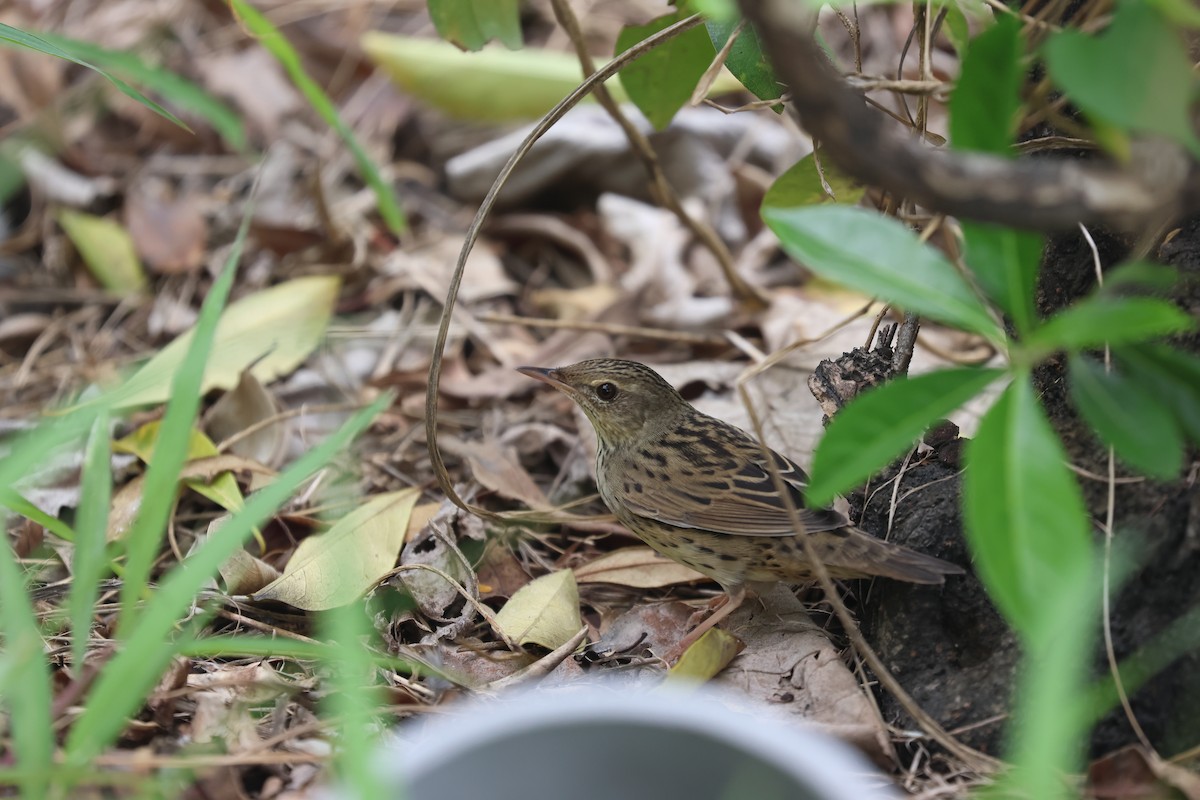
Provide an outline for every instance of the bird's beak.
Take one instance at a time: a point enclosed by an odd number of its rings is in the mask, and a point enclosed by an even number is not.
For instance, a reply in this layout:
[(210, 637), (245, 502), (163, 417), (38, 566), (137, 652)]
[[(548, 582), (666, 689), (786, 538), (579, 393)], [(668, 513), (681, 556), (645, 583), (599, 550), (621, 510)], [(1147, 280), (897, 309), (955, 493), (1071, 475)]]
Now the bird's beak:
[(525, 366), (516, 368), (518, 372), (534, 379), (550, 385), (561, 391), (568, 391), (571, 387), (561, 379), (557, 369)]

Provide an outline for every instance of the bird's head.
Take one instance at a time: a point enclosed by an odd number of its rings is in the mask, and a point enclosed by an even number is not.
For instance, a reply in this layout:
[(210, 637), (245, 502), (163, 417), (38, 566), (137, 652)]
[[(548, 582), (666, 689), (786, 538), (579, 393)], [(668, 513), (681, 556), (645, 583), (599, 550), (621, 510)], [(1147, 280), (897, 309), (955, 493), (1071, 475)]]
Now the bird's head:
[(637, 362), (615, 359), (594, 359), (559, 368), (521, 367), (517, 370), (537, 380), (547, 383), (567, 395), (581, 407), (593, 425), (600, 439), (611, 445), (638, 439), (647, 428), (667, 424), (689, 405), (675, 389), (651, 369)]

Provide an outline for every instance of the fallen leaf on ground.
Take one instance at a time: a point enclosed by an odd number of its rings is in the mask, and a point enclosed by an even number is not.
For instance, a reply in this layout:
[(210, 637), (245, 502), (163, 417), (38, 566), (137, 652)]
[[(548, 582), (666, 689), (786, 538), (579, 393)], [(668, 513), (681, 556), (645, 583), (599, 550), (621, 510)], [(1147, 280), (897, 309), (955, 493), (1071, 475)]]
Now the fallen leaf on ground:
[(576, 635), (583, 623), (580, 614), (578, 589), (572, 570), (560, 570), (536, 579), (517, 591), (497, 614), (497, 622), (507, 635), (520, 645), (535, 644), (554, 651)]
[(744, 647), (743, 643), (736, 637), (719, 628), (711, 628), (686, 650), (668, 672), (665, 683), (675, 685), (682, 685), (702, 683), (708, 681), (722, 671), (738, 654)]
[(408, 528), (409, 517), (420, 494), (420, 489), (410, 488), (374, 497), (338, 521), (327, 531), (303, 540), (286, 566), (282, 576), (254, 595), (255, 600), (276, 600), (304, 610), (325, 610), (353, 601), (390, 571), (396, 562)]
[[(269, 383), (277, 377), (290, 372), (303, 362), (323, 338), (338, 295), (341, 280), (333, 275), (294, 279), (239, 299), (225, 309), (218, 324), (201, 390), (203, 394), (214, 388), (232, 389), (237, 384), (243, 371), (247, 369), (261, 382)], [(116, 410), (162, 403), (169, 398), (174, 377), (190, 345), (193, 331), (188, 331), (163, 348), (126, 381), (106, 396)]]
[(604, 583), (640, 588), (655, 588), (682, 583), (686, 583), (708, 579), (704, 575), (672, 560), (666, 558), (650, 548), (642, 546), (632, 546), (612, 551), (574, 569), (576, 579), (579, 584)]
[(80, 254), (86, 265), (103, 287), (116, 292), (134, 293), (146, 286), (146, 278), (130, 235), (118, 222), (84, 213), (64, 209), (58, 213), (58, 221)]

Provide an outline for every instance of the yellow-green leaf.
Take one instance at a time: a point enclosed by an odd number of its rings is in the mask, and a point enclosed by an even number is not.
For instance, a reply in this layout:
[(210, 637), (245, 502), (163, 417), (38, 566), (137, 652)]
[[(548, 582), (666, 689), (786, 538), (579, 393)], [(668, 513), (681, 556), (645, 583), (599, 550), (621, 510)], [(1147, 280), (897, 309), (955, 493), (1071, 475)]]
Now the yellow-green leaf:
[(677, 662), (669, 671), (665, 682), (674, 684), (699, 683), (707, 681), (714, 677), (731, 662), (741, 650), (743, 646), (742, 642), (732, 635), (718, 628), (711, 628), (684, 652)]
[(583, 623), (580, 614), (578, 589), (573, 572), (567, 568), (538, 578), (518, 590), (497, 614), (497, 623), (509, 638), (521, 645), (535, 644), (553, 651), (567, 642), (580, 630)]
[[(218, 325), (209, 362), (204, 377), (202, 393), (215, 388), (230, 389), (236, 385), (243, 370), (248, 369), (260, 382), (268, 383), (281, 375), (289, 373), (305, 360), (322, 339), (333, 311), (341, 281), (336, 277), (318, 276), (292, 280), (242, 298), (227, 307)], [(108, 395), (109, 402), (118, 410), (164, 402), (169, 397), (172, 379), (187, 350), (192, 334), (189, 330), (161, 350), (124, 383)]]
[(145, 287), (147, 280), (130, 235), (121, 225), (108, 219), (80, 212), (64, 209), (58, 212), (58, 221), (91, 272), (105, 288), (115, 292), (132, 294)]
[(325, 610), (352, 602), (393, 568), (403, 544), (411, 513), (420, 493), (419, 489), (410, 488), (374, 497), (338, 521), (326, 532), (306, 538), (297, 548), (281, 576), (254, 595), (254, 600), (276, 600), (304, 610)]

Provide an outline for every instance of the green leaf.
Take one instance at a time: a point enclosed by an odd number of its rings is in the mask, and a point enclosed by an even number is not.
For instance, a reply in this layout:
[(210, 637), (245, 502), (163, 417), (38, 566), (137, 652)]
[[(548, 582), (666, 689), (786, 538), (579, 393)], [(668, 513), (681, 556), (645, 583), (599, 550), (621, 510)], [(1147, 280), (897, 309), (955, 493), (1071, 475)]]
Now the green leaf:
[(57, 215), (59, 223), (91, 272), (106, 289), (123, 294), (133, 294), (144, 288), (147, 280), (130, 235), (120, 224), (108, 219), (63, 208)]
[(1012, 317), (1016, 330), (1023, 335), (1034, 327), (1036, 318), (1034, 303), (1037, 277), (1045, 239), (1039, 234), (975, 222), (961, 221), (965, 243), (964, 259), (991, 300)]
[(1003, 371), (995, 369), (959, 368), (937, 371), (913, 377), (897, 378), (858, 396), (832, 419), (814, 454), (811, 480), (806, 493), (806, 501), (816, 506), (826, 506), (837, 495), (857, 485), (909, 448), (931, 423), (947, 416), (1000, 377)]
[(1043, 52), (1051, 78), (1084, 113), (1124, 130), (1164, 135), (1185, 146), (1196, 156), (1200, 156), (1200, 143), (1191, 127), (1190, 110), (1196, 87), (1189, 57), (1179, 35), (1148, 2), (1124, 2), (1117, 5), (1111, 25), (1100, 35), (1090, 35), (1074, 30), (1066, 30), (1053, 35), (1045, 44)]
[(1179, 281), (1179, 272), (1172, 267), (1141, 261), (1124, 263), (1104, 274), (1104, 285), (1097, 290), (1097, 294), (1115, 296), (1129, 288), (1135, 288), (1165, 293), (1170, 292)]
[(1120, 368), (1129, 373), (1132, 379), (1145, 386), (1149, 392), (1163, 399), (1173, 410), (1176, 419), (1192, 441), (1200, 445), (1200, 359), (1167, 346), (1150, 344), (1113, 348), (1113, 354)]
[[(321, 341), (336, 303), (340, 282), (336, 276), (321, 275), (297, 278), (246, 296), (230, 304), (221, 317), (215, 336), (214, 357), (204, 368), (204, 379), (199, 389), (201, 395), (214, 388), (231, 389), (237, 385), (243, 371), (248, 369), (258, 381), (265, 383), (290, 372), (306, 359)], [(178, 337), (141, 366), (129, 379), (106, 395), (104, 399), (120, 410), (164, 402), (171, 397), (171, 381), (180, 368), (195, 335), (193, 329)]]
[(189, 127), (168, 111), (127, 84), (104, 70), (84, 60), (71, 52), (72, 48), (58, 46), (47, 40), (4, 24), (0, 22), (0, 42), (23, 47), (66, 60), (97, 72), (127, 96), (184, 129), (190, 131)]
[(1091, 556), (1088, 520), (1079, 488), (1066, 464), (1066, 455), (1037, 400), (1027, 375), (1014, 380), (983, 418), (976, 435), (966, 446), (967, 468), (964, 483), (964, 513), (967, 535), (979, 574), (997, 606), (1015, 628), (1027, 640), (1037, 634), (1045, 589)]
[(789, 255), (822, 277), (935, 320), (980, 334), (994, 342), (1004, 341), (1003, 331), (966, 281), (940, 252), (923, 244), (913, 233), (897, 221), (863, 209), (832, 205), (797, 209), (764, 208), (762, 215)]
[(72, 665), (75, 670), (82, 670), (95, 610), (94, 606), (99, 592), (99, 582), (104, 576), (109, 563), (105, 554), (106, 536), (112, 489), (112, 473), (108, 413), (103, 409), (93, 424), (84, 455), (81, 494), (77, 513), (75, 545), (72, 560), (72, 577), (68, 603), (70, 611), (72, 643)]
[[(782, 87), (763, 53), (760, 39), (752, 26), (746, 25), (741, 31), (727, 55), (725, 66), (749, 92), (764, 100), (774, 100), (782, 95)], [(715, 51), (719, 52), (726, 44), (740, 24), (740, 20), (733, 18), (724, 22), (710, 21), (706, 23), (706, 28)], [(780, 104), (773, 107), (780, 114), (784, 107)]]
[(524, 43), (520, 22), (518, 0), (428, 0), (428, 11), (440, 37), (458, 47), (470, 51), (479, 51), (490, 39), (496, 39), (510, 50), (520, 49)]
[(245, 0), (229, 0), (235, 12), (244, 26), (277, 60), (312, 107), (331, 128), (336, 131), (352, 155), (363, 178), (374, 193), (380, 214), (391, 233), (398, 236), (407, 230), (407, 222), (392, 188), (384, 179), (377, 166), (342, 119), (326, 93), (306, 72), (296, 51), (270, 21)]
[(865, 187), (840, 171), (830, 159), (821, 159), (820, 166), (826, 182), (833, 193), (832, 197), (826, 192), (817, 169), (817, 160), (820, 156), (820, 149), (803, 158), (779, 176), (764, 196), (763, 206), (771, 208), (792, 208), (827, 203), (856, 204), (865, 193)]
[(1070, 360), (1070, 388), (1072, 399), (1084, 418), (1104, 442), (1112, 446), (1121, 459), (1145, 475), (1165, 479), (1176, 478), (1183, 464), (1183, 442), (1180, 429), (1172, 410), (1164, 398), (1122, 372), (1107, 372), (1103, 365), (1089, 358), (1075, 355)]
[(1146, 0), (1147, 4), (1153, 7), (1169, 20), (1177, 25), (1200, 29), (1200, 9), (1189, 0)]
[(50, 43), (152, 90), (171, 102), (175, 106), (203, 118), (234, 150), (243, 151), (246, 147), (245, 129), (238, 114), (226, 104), (186, 78), (160, 67), (152, 66), (134, 53), (108, 49), (92, 43), (42, 32), (42, 38)]
[[(699, 80), (716, 56), (712, 43), (705, 29), (696, 27), (655, 48), (619, 72), (621, 81), (631, 100), (646, 117), (655, 129), (663, 129), (690, 98)], [(615, 52), (620, 53), (658, 32), (682, 20), (685, 16), (681, 11), (660, 17), (645, 25), (625, 27), (617, 37)]]
[(1082, 742), (1086, 741), (1089, 719), (1072, 700), (1082, 693), (1093, 664), (1093, 645), (1098, 628), (1099, 578), (1092, 558), (1086, 557), (1066, 565), (1051, 582), (1039, 588), (1036, 625), (1024, 642), (1024, 661), (1015, 695), (1011, 743), (1006, 756), (1013, 767), (1000, 776), (996, 784), (979, 793), (981, 798), (1037, 798), (1041, 800), (1072, 800), (1079, 796), (1062, 777), (1082, 771)]
[(1039, 355), (1060, 350), (1078, 350), (1111, 345), (1133, 343), (1195, 329), (1195, 321), (1170, 302), (1149, 298), (1133, 297), (1115, 298), (1095, 294), (1074, 304), (1055, 315), (1030, 334), (1024, 344), (1029, 351)]
[(980, 151), (1008, 157), (1016, 157), (1012, 147), (1021, 103), (1019, 94), (1025, 71), (1021, 56), (1020, 24), (1014, 16), (1000, 15), (995, 25), (972, 40), (963, 61), (960, 76), (950, 99), (950, 140), (953, 147), (960, 150)]

